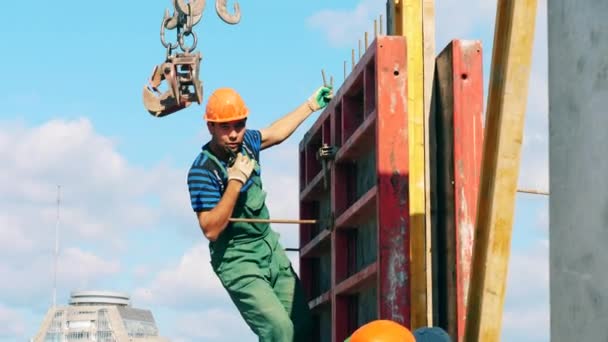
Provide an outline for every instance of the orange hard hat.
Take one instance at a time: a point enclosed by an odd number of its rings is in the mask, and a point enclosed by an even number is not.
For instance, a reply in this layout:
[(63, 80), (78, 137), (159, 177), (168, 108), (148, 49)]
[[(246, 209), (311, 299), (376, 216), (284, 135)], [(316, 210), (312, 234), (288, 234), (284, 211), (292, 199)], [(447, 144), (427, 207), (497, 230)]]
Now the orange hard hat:
[(244, 119), (248, 116), (248, 109), (245, 105), (245, 103), (239, 94), (233, 88), (219, 88), (212, 93), (208, 101), (204, 118), (209, 122), (226, 122)]
[(350, 342), (415, 342), (415, 338), (409, 329), (396, 322), (388, 320), (375, 320), (362, 326), (354, 332), (348, 340)]

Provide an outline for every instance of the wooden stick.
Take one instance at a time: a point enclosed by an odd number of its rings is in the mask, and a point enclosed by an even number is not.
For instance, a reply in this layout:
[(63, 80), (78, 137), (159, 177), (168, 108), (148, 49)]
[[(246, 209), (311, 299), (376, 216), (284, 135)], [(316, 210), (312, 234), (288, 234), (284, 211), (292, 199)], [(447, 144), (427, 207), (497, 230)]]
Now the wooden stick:
[(365, 49), (367, 49), (369, 45), (368, 42), (368, 32), (366, 31), (364, 35), (364, 45)]

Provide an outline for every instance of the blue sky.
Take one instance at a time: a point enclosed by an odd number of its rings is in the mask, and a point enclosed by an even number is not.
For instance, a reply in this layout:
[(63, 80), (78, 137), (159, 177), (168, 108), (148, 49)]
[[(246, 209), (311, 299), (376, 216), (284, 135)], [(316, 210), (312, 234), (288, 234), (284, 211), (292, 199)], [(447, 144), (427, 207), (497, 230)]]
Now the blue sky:
[[(60, 268), (58, 274), (58, 303), (67, 303), (70, 290), (95, 288), (125, 291), (133, 296), (133, 305), (153, 309), (162, 335), (177, 341), (233, 341), (236, 335), (254, 341), (211, 272), (208, 262), (207, 247), (189, 207), (185, 177), (188, 167), (208, 137), (201, 118), (203, 107), (195, 105), (163, 119), (153, 118), (143, 109), (141, 93), (154, 65), (163, 62), (165, 52), (159, 37), (160, 20), (171, 1), (147, 1), (145, 6), (137, 7), (140, 3), (111, 0), (100, 2), (54, 1), (6, 2), (2, 34), (5, 83), (0, 94), (0, 162), (4, 171), (0, 181), (0, 259), (0, 331), (0, 341), (23, 340), (34, 335), (51, 301), (56, 184), (62, 184)], [(350, 52), (367, 31), (373, 34), (373, 20), (384, 12), (384, 0), (344, 0), (335, 4), (313, 0), (302, 2), (241, 2), (242, 22), (234, 27), (220, 21), (210, 0), (200, 23), (195, 27), (199, 40), (197, 50), (202, 52), (201, 74), (205, 100), (216, 87), (231, 86), (241, 92), (251, 110), (250, 127), (263, 127), (300, 104), (321, 84), (321, 67), (340, 85), (344, 60), (350, 61)], [(548, 341), (547, 199), (539, 196), (518, 195), (511, 264), (504, 320), (504, 340)], [(546, 2), (540, 1), (520, 181), (523, 187), (547, 189)], [(484, 51), (484, 72), (489, 75), (496, 1), (465, 0), (437, 2), (437, 54), (451, 38), (481, 39)], [(297, 143), (316, 117), (312, 117), (286, 143), (262, 154), (270, 211), (282, 217), (297, 217)], [(298, 242), (294, 227), (276, 226), (286, 246), (294, 247)], [(174, 39), (174, 31), (168, 31), (167, 38)]]

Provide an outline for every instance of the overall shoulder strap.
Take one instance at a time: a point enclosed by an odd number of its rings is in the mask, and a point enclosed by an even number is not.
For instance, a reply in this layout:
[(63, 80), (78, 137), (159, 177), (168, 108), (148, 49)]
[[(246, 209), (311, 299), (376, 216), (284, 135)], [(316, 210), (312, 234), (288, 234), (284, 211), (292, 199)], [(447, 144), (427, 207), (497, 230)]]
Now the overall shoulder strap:
[(246, 143), (243, 142), (242, 147), (243, 145), (243, 147), (246, 151), (250, 158), (255, 159), (255, 156), (252, 150), (248, 147)]
[(203, 150), (203, 152), (213, 163), (214, 167), (212, 171), (217, 180), (220, 185), (221, 189), (222, 194), (223, 193), (225, 188), (225, 184), (224, 179), (226, 179), (228, 175), (227, 171), (223, 165), (221, 163), (213, 154), (206, 150)]
[[(252, 150), (243, 142), (242, 146), (246, 153), (245, 153), (250, 159), (255, 160), (255, 156)], [(258, 175), (260, 170), (259, 163), (256, 159), (256, 163), (254, 169)]]

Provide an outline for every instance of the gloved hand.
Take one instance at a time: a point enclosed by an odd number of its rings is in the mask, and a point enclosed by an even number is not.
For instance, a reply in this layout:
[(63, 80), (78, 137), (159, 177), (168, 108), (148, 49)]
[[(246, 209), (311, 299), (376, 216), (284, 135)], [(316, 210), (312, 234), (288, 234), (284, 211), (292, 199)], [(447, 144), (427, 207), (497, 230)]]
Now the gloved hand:
[(255, 165), (256, 161), (250, 159), (246, 156), (240, 153), (238, 153), (233, 164), (227, 168), (228, 177), (228, 181), (233, 180), (231, 179), (237, 180), (244, 185), (250, 177)]
[(308, 106), (313, 112), (317, 111), (326, 107), (333, 97), (333, 90), (331, 86), (322, 86), (315, 91), (307, 101)]

